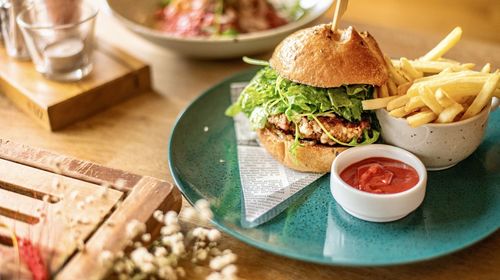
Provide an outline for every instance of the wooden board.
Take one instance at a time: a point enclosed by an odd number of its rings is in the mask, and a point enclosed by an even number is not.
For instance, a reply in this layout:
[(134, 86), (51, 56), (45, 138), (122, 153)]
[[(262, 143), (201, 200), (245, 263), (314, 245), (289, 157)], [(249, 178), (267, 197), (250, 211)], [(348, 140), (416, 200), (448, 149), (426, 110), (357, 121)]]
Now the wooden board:
[(149, 66), (121, 50), (108, 44), (100, 38), (93, 55), (94, 68), (90, 75), (78, 82), (70, 83), (64, 83), (48, 80), (35, 70), (32, 62), (21, 62), (7, 56), (4, 48), (0, 46), (0, 93), (4, 93), (14, 104), (28, 114), (45, 128), (51, 130), (57, 130), (99, 112), (128, 98), (150, 90), (151, 89), (150, 70)]
[[(181, 197), (176, 187), (170, 183), (145, 176), (141, 176), (60, 155), (0, 139), (0, 221), (16, 232), (19, 238), (25, 238), (37, 243), (40, 248), (54, 279), (99, 279), (106, 275), (106, 269), (99, 264), (100, 253), (105, 250), (117, 253), (127, 247), (126, 226), (133, 219), (146, 223), (149, 231), (156, 232), (159, 225), (152, 215), (156, 209), (180, 211)], [(5, 261), (0, 272), (0, 278), (18, 275), (29, 278), (30, 272), (22, 265), (18, 265), (15, 251), (10, 242), (9, 233), (2, 229), (0, 233), (0, 254)], [(78, 250), (83, 245), (85, 250)]]

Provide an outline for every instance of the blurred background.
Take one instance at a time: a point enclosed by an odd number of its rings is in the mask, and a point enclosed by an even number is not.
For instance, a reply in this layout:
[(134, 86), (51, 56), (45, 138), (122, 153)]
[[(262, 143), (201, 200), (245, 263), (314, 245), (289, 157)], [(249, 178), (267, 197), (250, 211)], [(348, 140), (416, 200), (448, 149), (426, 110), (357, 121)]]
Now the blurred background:
[(469, 39), (477, 39), (479, 40), (500, 43), (500, 0), (420, 0), (416, 1), (386, 0), (351, 0), (343, 19), (348, 21), (399, 29), (422, 33), (446, 34), (456, 26), (459, 25), (463, 28), (465, 36)]

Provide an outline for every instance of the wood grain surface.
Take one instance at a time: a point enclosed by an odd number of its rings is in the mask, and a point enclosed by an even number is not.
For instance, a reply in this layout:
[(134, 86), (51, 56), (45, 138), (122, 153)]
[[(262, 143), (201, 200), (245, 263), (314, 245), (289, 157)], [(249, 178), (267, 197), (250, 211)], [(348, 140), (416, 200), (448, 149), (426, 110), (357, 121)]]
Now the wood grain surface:
[[(223, 61), (199, 61), (183, 58), (149, 43), (127, 31), (106, 15), (102, 15), (98, 20), (98, 33), (107, 35), (107, 39), (152, 65), (154, 86), (157, 92), (138, 96), (100, 114), (55, 133), (44, 131), (18, 110), (4, 97), (0, 96), (0, 137), (38, 146), (110, 166), (171, 181), (167, 159), (169, 135), (178, 113), (206, 89), (228, 76), (249, 67), (238, 59)], [(238, 253), (239, 276), (244, 279), (434, 279), (497, 279), (500, 272), (500, 235), (498, 232), (473, 246), (444, 257), (414, 264), (389, 267), (333, 267), (306, 263), (277, 256), (251, 247), (227, 235), (223, 236), (222, 245)], [(377, 39), (382, 49), (390, 56), (404, 56), (412, 58), (423, 54), (447, 33), (447, 29), (425, 32), (419, 26), (411, 28), (402, 25), (406, 30), (389, 27), (382, 27), (369, 24), (378, 21), (367, 18), (364, 24), (356, 23), (356, 28), (369, 30)], [(500, 67), (500, 46), (493, 43), (473, 41), (466, 28), (464, 38), (450, 54), (451, 58), (480, 65), (490, 61), (496, 68)], [(481, 14), (476, 14), (477, 30), (483, 25), (491, 27), (489, 19)], [(201, 273), (188, 270), (188, 279), (204, 279), (207, 271), (202, 269)], [(192, 227), (201, 223), (181, 216), (181, 220), (186, 227)], [(447, 25), (452, 26), (460, 24), (452, 18), (448, 18)], [(468, 9), (460, 7), (461, 13), (467, 13)], [(270, 54), (263, 54), (261, 58), (268, 58)], [(374, 3), (373, 11), (378, 11)], [(183, 207), (189, 207), (186, 202)]]

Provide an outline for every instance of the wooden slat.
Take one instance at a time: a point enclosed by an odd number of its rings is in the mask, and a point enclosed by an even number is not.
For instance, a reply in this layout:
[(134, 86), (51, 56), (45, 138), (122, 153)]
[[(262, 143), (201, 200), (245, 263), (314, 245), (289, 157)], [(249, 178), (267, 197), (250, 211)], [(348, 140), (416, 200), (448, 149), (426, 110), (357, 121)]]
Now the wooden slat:
[[(86, 253), (78, 253), (64, 269), (57, 275), (56, 279), (100, 279), (105, 276), (108, 268), (104, 267), (98, 262), (100, 254), (103, 250), (107, 250), (116, 253), (124, 249), (128, 240), (126, 236), (126, 226), (128, 222), (134, 219), (146, 223), (148, 227), (148, 231), (154, 231), (155, 221), (151, 216), (151, 213), (158, 209), (165, 211), (170, 209), (178, 211), (181, 205), (181, 201), (180, 196), (172, 196), (177, 190), (171, 184), (159, 181), (149, 177), (143, 177), (139, 183), (135, 186), (127, 198), (116, 212), (112, 214), (105, 224), (101, 227), (87, 243), (86, 249)], [(165, 193), (164, 189), (170, 189)], [(167, 199), (170, 197), (174, 199)]]
[(11, 161), (31, 166), (48, 171), (54, 171), (55, 163), (59, 164), (58, 172), (65, 176), (96, 184), (114, 184), (119, 179), (124, 183), (123, 187), (129, 190), (141, 179), (141, 176), (127, 172), (106, 167), (89, 162), (66, 157), (44, 150), (34, 148), (26, 145), (22, 145), (6, 140), (0, 138), (0, 158)]

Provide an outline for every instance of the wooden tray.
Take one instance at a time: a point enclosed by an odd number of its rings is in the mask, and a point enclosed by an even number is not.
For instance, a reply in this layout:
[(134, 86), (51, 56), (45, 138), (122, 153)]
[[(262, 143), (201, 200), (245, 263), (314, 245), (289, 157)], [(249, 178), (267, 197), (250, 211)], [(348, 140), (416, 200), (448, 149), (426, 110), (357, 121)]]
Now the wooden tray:
[[(60, 155), (47, 151), (13, 143), (9, 141), (0, 139), (0, 221), (15, 231), (19, 238), (28, 238), (39, 245), (52, 275), (56, 279), (100, 279), (106, 275), (106, 268), (99, 264), (100, 253), (105, 250), (116, 253), (127, 247), (126, 226), (133, 219), (146, 223), (149, 232), (158, 232), (159, 223), (151, 216), (156, 209), (179, 211), (182, 200), (179, 192), (173, 184), (145, 176), (141, 176)], [(0, 277), (11, 277), (30, 278), (30, 272), (22, 265), (16, 265), (17, 256), (6, 231), (0, 231), (0, 251), (4, 264), (0, 264)]]
[(119, 49), (108, 44), (101, 37), (93, 54), (94, 68), (90, 75), (81, 81), (72, 83), (61, 83), (46, 79), (34, 69), (32, 62), (21, 62), (7, 56), (4, 48), (0, 44), (0, 93), (4, 94), (18, 107), (47, 129), (52, 130), (57, 130), (94, 114), (131, 97), (151, 90), (150, 67), (143, 62)]

